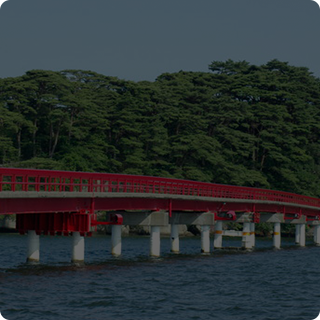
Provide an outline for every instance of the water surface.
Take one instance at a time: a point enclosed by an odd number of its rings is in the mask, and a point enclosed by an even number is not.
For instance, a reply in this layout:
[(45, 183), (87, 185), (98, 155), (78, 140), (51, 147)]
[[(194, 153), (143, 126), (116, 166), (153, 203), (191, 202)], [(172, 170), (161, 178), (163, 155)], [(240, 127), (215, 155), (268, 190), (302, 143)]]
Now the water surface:
[[(21, 319), (80, 319), (100, 320), (111, 319), (117, 320), (156, 319), (211, 319), (242, 320), (246, 319), (265, 320), (310, 320), (316, 318), (320, 310), (320, 288), (319, 284), (320, 248), (309, 245), (304, 248), (299, 248), (294, 245), (294, 239), (282, 239), (283, 250), (272, 250), (272, 239), (256, 239), (256, 251), (248, 252), (233, 250), (217, 250), (208, 256), (200, 254), (200, 238), (196, 237), (180, 239), (181, 255), (170, 254), (170, 238), (163, 238), (161, 244), (162, 258), (149, 258), (149, 237), (131, 237), (123, 238), (123, 255), (119, 259), (110, 256), (110, 237), (104, 236), (86, 238), (86, 263), (80, 267), (70, 264), (71, 250), (71, 237), (41, 237), (41, 263), (37, 265), (25, 265), (26, 247), (26, 236), (2, 234), (0, 236), (1, 246), (0, 294), (0, 310), (3, 316), (10, 320)], [(229, 239), (223, 242), (227, 246), (240, 246), (240, 239)]]

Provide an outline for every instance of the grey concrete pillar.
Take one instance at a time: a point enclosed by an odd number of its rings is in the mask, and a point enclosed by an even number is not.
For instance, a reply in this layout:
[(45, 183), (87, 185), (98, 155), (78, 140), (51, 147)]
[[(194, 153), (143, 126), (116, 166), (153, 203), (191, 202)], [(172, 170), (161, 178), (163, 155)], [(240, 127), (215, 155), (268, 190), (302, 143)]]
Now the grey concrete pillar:
[(160, 255), (160, 226), (151, 226), (150, 235), (150, 255), (154, 257), (159, 257)]
[(177, 224), (171, 224), (171, 252), (174, 253), (179, 253), (179, 225)]
[(37, 235), (35, 230), (29, 230), (28, 233), (28, 241), (27, 258), (27, 262), (38, 262), (40, 258), (40, 239), (39, 235)]
[(280, 249), (281, 245), (281, 226), (280, 222), (275, 222), (277, 223), (274, 223), (273, 242), (273, 244), (274, 248), (279, 249)]
[(201, 252), (204, 253), (210, 253), (210, 226), (208, 225), (204, 225), (202, 226), (201, 227)]
[(306, 237), (305, 233), (306, 225), (304, 224), (299, 224), (300, 228), (300, 238), (299, 245), (302, 247), (304, 247), (306, 242)]
[(84, 262), (85, 244), (84, 237), (80, 235), (80, 232), (76, 232), (78, 231), (74, 232), (73, 233), (73, 239), (72, 258), (72, 262), (78, 263), (80, 262)]
[(221, 221), (216, 221), (216, 223), (214, 227), (214, 248), (220, 249), (221, 247), (222, 249), (223, 233), (223, 222)]
[(316, 225), (314, 228), (314, 243), (318, 246), (320, 246), (320, 225)]
[(252, 249), (252, 244), (250, 235), (251, 223), (249, 222), (244, 222), (243, 224), (242, 241), (242, 247), (246, 249)]
[(253, 221), (250, 225), (250, 235), (251, 243), (251, 247), (255, 247), (255, 224)]
[(295, 243), (298, 244), (300, 243), (300, 224), (296, 224), (295, 227)]
[(111, 242), (111, 251), (112, 255), (118, 256), (121, 255), (122, 246), (122, 242), (121, 235), (122, 225), (112, 225)]

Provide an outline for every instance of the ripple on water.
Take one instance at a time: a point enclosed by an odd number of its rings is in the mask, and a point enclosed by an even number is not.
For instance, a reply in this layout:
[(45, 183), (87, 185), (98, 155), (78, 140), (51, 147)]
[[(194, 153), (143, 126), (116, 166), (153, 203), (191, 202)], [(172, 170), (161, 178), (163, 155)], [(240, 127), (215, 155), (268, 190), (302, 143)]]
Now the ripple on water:
[[(10, 258), (6, 256), (0, 270), (0, 308), (3, 316), (9, 320), (20, 319), (28, 320), (41, 319), (48, 320), (60, 318), (67, 319), (91, 319), (96, 320), (117, 319), (121, 320), (154, 319), (203, 319), (242, 320), (246, 319), (265, 320), (269, 319), (278, 320), (285, 319), (310, 320), (316, 318), (320, 310), (319, 301), (320, 291), (318, 287), (319, 280), (320, 248), (310, 247), (299, 249), (288, 244), (281, 250), (271, 250), (272, 242), (257, 240), (257, 250), (250, 253), (237, 250), (220, 250), (208, 255), (200, 255), (199, 250), (200, 238), (180, 239), (183, 255), (168, 254), (169, 239), (163, 239), (163, 256), (159, 259), (150, 259), (148, 255), (149, 243), (147, 238), (125, 238), (123, 242), (123, 256), (118, 258), (110, 257), (110, 253), (107, 249), (110, 238), (106, 237), (92, 238), (88, 241), (86, 256), (88, 261), (81, 266), (75, 266), (68, 261), (66, 245), (70, 245), (70, 239), (59, 238), (42, 240), (41, 249), (45, 253), (41, 264), (31, 266), (24, 263), (25, 248), (21, 248), (20, 237), (8, 236), (0, 236), (4, 247), (9, 252), (17, 251), (17, 261), (13, 254)], [(234, 246), (238, 243), (227, 240)], [(52, 240), (56, 245), (52, 249)]]

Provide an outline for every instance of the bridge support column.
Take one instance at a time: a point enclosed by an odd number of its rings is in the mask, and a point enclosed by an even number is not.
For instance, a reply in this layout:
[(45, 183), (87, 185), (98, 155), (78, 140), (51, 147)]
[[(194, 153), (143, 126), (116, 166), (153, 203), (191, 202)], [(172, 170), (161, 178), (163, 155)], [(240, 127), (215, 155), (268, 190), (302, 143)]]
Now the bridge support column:
[(27, 262), (38, 262), (40, 258), (40, 242), (39, 235), (37, 235), (35, 230), (28, 230), (28, 247), (27, 258)]
[(296, 229), (295, 232), (295, 243), (298, 244), (300, 243), (300, 224), (296, 224), (295, 229)]
[(318, 246), (320, 246), (320, 225), (316, 225), (314, 228), (314, 243)]
[(154, 257), (159, 257), (160, 255), (160, 226), (151, 226), (150, 235), (150, 255)]
[(280, 249), (281, 245), (281, 226), (280, 222), (275, 222), (274, 225), (273, 240), (273, 244), (274, 248), (279, 249)]
[(306, 225), (304, 224), (299, 224), (300, 230), (300, 234), (299, 245), (302, 247), (306, 246), (305, 245), (305, 229)]
[(175, 224), (171, 224), (171, 252), (174, 253), (179, 253), (179, 225)]
[(222, 249), (223, 233), (223, 222), (221, 221), (217, 221), (214, 228), (215, 228), (214, 235), (214, 248), (220, 249), (221, 247)]
[(252, 249), (252, 243), (250, 234), (251, 224), (250, 222), (244, 222), (243, 224), (242, 241), (242, 247), (245, 249)]
[(80, 262), (84, 262), (84, 254), (85, 248), (84, 237), (80, 235), (80, 232), (76, 231), (74, 232), (73, 233), (73, 243), (72, 258), (72, 262), (78, 263)]
[(121, 255), (122, 246), (121, 235), (122, 229), (122, 225), (112, 225), (111, 238), (111, 251), (112, 255), (118, 256)]
[(250, 230), (251, 246), (254, 247), (255, 247), (255, 224), (253, 221), (250, 225)]
[(201, 252), (204, 253), (210, 253), (210, 226), (208, 225), (204, 225), (202, 226), (201, 227)]

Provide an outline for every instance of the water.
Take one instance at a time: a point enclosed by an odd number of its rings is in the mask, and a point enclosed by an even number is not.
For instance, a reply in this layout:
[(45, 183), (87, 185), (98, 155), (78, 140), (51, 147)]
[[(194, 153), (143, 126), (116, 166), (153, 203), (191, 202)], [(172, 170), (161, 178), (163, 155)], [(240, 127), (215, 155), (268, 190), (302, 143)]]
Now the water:
[[(199, 255), (200, 238), (180, 238), (181, 255), (169, 254), (170, 241), (167, 237), (161, 241), (162, 258), (154, 259), (148, 257), (149, 243), (148, 237), (129, 237), (123, 239), (123, 256), (119, 258), (110, 257), (110, 237), (99, 236), (86, 239), (86, 264), (82, 266), (74, 266), (69, 262), (71, 255), (71, 237), (41, 237), (41, 264), (31, 266), (25, 264), (26, 238), (22, 236), (1, 234), (0, 237), (1, 245), (0, 293), (0, 310), (3, 316), (9, 320), (54, 319), (118, 320), (155, 319), (193, 319), (242, 320), (246, 319), (265, 320), (310, 320), (316, 318), (320, 310), (320, 288), (319, 283), (320, 247), (309, 246), (302, 248), (293, 247), (294, 239), (282, 239), (283, 250), (272, 250), (272, 240), (256, 239), (257, 250), (250, 253), (236, 250), (216, 251), (210, 255)], [(229, 239), (223, 243), (229, 246), (240, 246), (239, 239)]]

